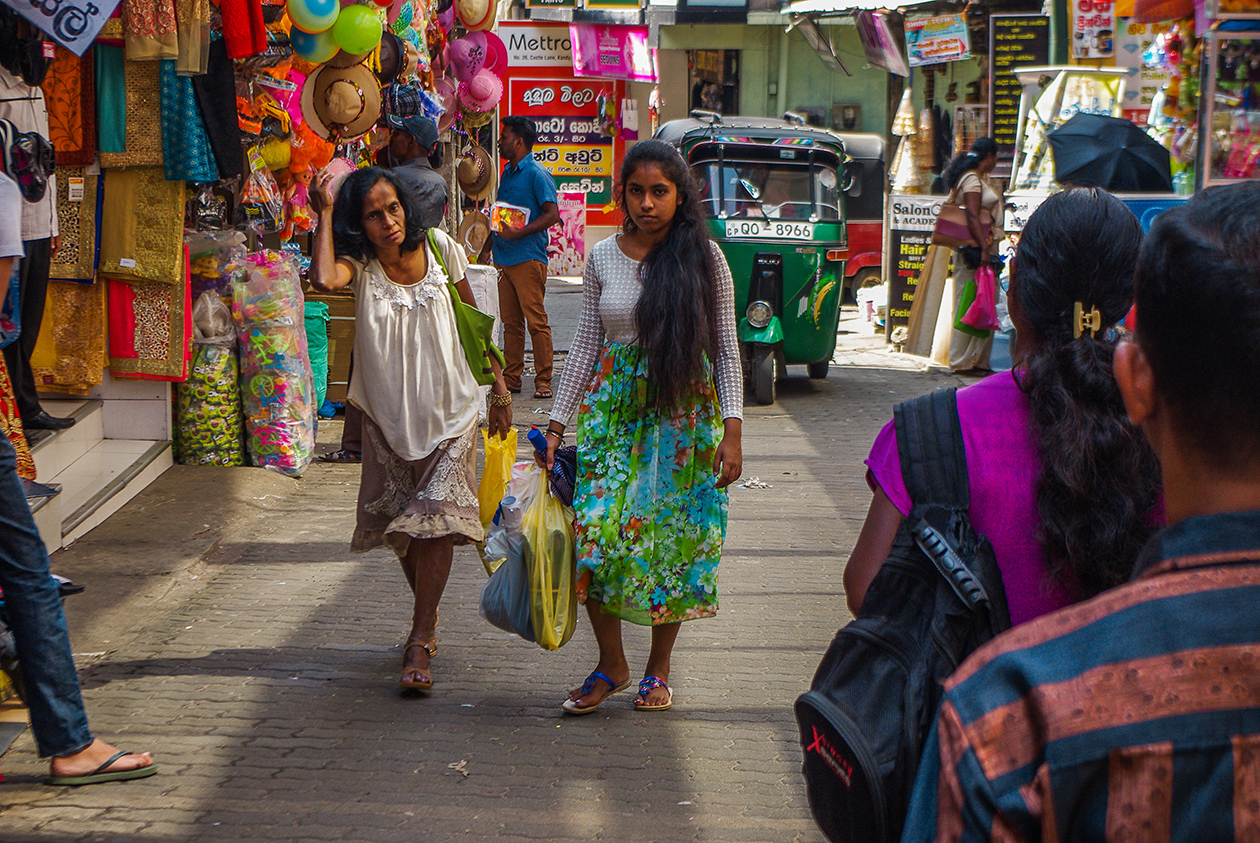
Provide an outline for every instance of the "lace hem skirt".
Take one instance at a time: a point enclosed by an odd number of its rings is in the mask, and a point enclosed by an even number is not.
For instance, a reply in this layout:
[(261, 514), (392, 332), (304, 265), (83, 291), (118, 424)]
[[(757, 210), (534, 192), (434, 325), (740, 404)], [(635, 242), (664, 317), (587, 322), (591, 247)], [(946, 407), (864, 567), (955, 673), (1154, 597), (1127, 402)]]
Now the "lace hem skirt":
[(475, 420), (462, 435), (444, 441), (423, 460), (409, 461), (398, 456), (389, 448), (379, 427), (365, 414), (363, 421), (362, 470), (357, 509), (357, 522), (351, 545), (352, 551), (363, 552), (387, 545), (401, 558), (405, 557), (412, 540), (455, 536), (457, 545), (484, 539), (475, 487), (475, 461), (478, 426)]

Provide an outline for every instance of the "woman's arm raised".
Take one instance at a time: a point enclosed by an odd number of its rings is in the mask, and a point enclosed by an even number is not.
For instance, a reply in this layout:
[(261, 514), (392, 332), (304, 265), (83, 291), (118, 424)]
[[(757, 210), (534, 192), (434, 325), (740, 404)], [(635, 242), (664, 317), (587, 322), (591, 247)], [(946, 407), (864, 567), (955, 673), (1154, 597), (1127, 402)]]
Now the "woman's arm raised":
[(353, 267), (349, 262), (335, 258), (333, 243), (333, 198), (331, 190), (332, 174), (322, 170), (316, 176), (309, 193), (309, 201), (317, 220), (312, 247), (312, 260), (309, 277), (312, 285), (319, 290), (334, 291), (346, 287), (353, 278)]

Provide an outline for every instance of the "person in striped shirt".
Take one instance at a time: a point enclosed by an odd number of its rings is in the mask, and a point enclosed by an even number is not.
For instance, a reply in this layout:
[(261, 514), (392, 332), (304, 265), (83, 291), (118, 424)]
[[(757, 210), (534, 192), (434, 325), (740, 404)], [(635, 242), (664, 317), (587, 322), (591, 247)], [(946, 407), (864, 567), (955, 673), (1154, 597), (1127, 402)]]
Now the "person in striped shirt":
[(1157, 219), (1141, 250), (1136, 271), (1137, 336), (1118, 347), (1113, 369), (1132, 421), (1141, 426), (1161, 461), (1168, 527), (1152, 538), (1140, 555), (1129, 583), (1006, 632), (976, 651), (949, 680), (920, 771), (902, 841), (1081, 841), (1260, 840), (1260, 576), (1260, 334), (1260, 181), (1207, 189)]

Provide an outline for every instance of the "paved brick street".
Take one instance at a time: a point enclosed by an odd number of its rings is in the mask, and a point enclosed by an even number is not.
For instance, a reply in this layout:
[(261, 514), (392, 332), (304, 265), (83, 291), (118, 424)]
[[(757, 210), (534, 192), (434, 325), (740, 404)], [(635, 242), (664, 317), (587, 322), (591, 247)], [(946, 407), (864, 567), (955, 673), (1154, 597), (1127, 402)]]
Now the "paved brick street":
[[(487, 625), (475, 608), (485, 574), (472, 548), (460, 548), (442, 606), (433, 694), (404, 698), (396, 688), (410, 607), (401, 571), (390, 552), (348, 553), (359, 467), (314, 465), (299, 482), (254, 469), (174, 468), (116, 516), (55, 559), (55, 568), (89, 586), (68, 608), (92, 726), (102, 737), (130, 748), (154, 750), (162, 769), (158, 776), (137, 782), (58, 790), (38, 783), (45, 769), (27, 732), (0, 761), (0, 840), (53, 842), (82, 840), (619, 841), (820, 841), (804, 800), (791, 702), (804, 689), (832, 633), (847, 619), (839, 577), (869, 500), (861, 461), (893, 402), (959, 379), (921, 371), (859, 337), (846, 343), (827, 381), (808, 381), (793, 368), (774, 405), (746, 410), (744, 478), (759, 477), (769, 488), (733, 488), (718, 618), (685, 624), (673, 659), (674, 710), (637, 714), (627, 691), (587, 718), (563, 717), (558, 704), (595, 664), (594, 640), (583, 616), (572, 643), (551, 654)], [(627, 625), (626, 639), (636, 679), (647, 654), (647, 630)], [(528, 399), (515, 407), (518, 426), (545, 420)], [(555, 319), (560, 348), (572, 334), (572, 319)], [(320, 442), (334, 443), (340, 425), (324, 424)]]

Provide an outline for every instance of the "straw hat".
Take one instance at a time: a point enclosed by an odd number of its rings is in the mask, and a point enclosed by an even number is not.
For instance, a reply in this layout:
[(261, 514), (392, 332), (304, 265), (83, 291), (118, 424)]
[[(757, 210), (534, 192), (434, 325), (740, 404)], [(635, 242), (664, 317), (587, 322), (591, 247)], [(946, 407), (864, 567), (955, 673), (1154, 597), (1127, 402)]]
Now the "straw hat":
[(324, 63), (329, 66), (341, 68), (346, 68), (361, 64), (366, 60), (370, 53), (352, 54), (348, 53), (344, 50), (340, 50)]
[(365, 134), (380, 119), (382, 104), (379, 83), (374, 75), (367, 67), (360, 65), (344, 68), (325, 65), (307, 78), (302, 90), (302, 113), (305, 121), (317, 135), (326, 140), (332, 140), (335, 133), (338, 142), (353, 139)]
[(435, 91), (443, 106), (443, 113), (439, 116), (437, 121), (440, 132), (449, 129), (458, 115), (457, 87), (455, 82), (447, 77), (441, 77), (435, 81)]
[(503, 83), (501, 79), (489, 71), (482, 69), (477, 72), (469, 81), (460, 83), (458, 87), (458, 98), (461, 106), (467, 111), (482, 113), (493, 112), (502, 97), (503, 91)]
[(491, 236), (490, 221), (482, 211), (471, 211), (466, 214), (457, 229), (455, 237), (456, 242), (465, 249), (467, 253), (474, 256), (480, 254), (486, 242)]
[(456, 168), (457, 181), (462, 192), (471, 199), (478, 200), (488, 197), (494, 191), (495, 177), (493, 164), (488, 153), (481, 146), (473, 146), (459, 161)]
[(468, 31), (487, 30), (492, 28), (495, 22), (496, 0), (455, 0), (454, 6), (458, 19)]

